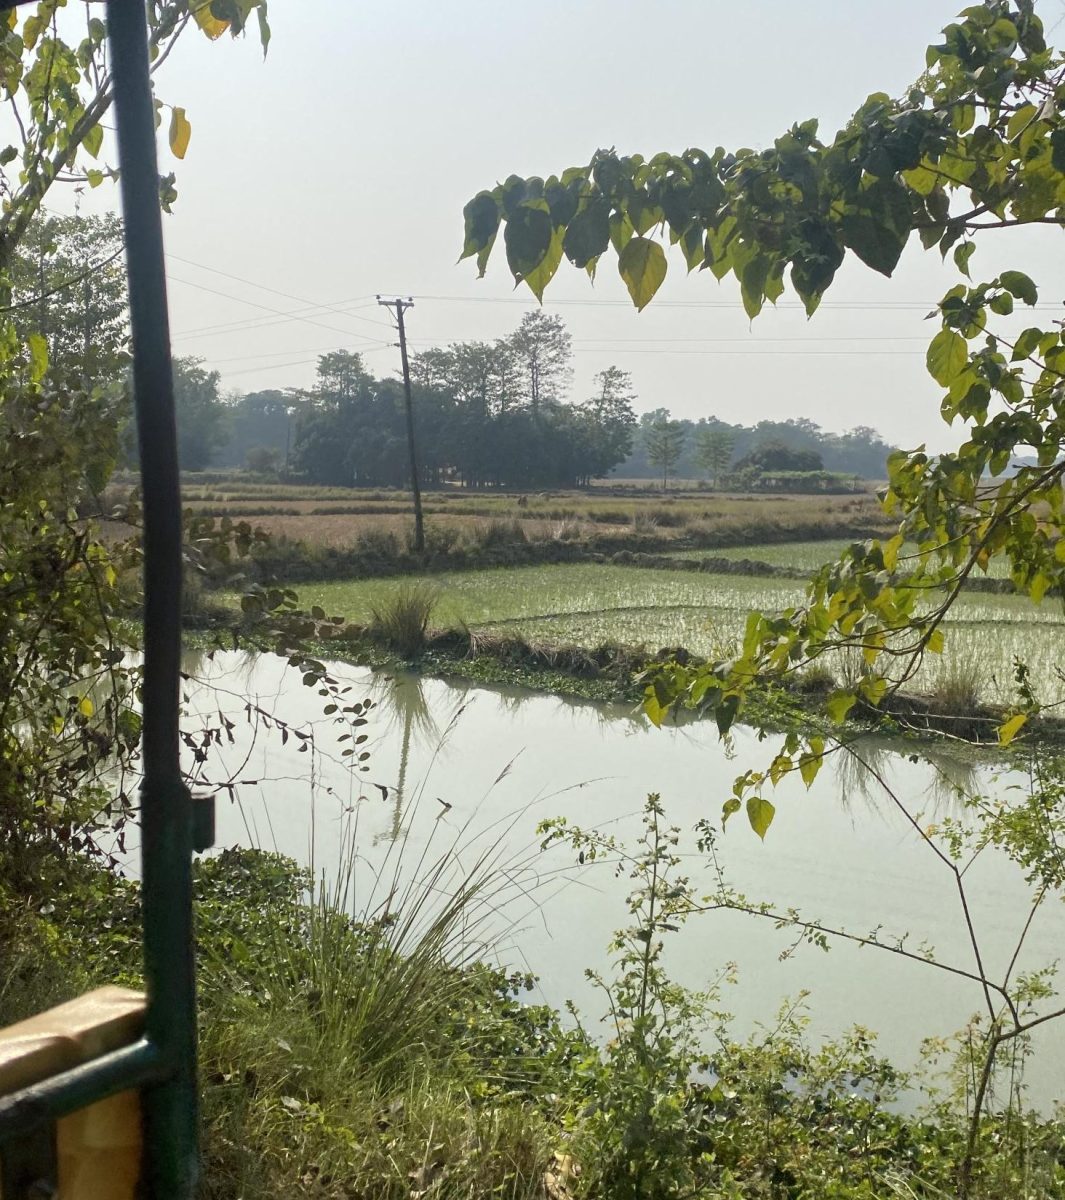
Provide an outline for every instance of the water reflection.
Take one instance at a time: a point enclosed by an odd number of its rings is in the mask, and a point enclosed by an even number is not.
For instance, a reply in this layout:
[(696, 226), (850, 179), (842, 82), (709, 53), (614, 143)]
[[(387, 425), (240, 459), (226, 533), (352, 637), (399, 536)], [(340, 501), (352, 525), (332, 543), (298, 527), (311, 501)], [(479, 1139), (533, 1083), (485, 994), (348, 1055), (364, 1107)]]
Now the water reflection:
[[(309, 751), (241, 727), (216, 775), (247, 762), (235, 799), (219, 803), (219, 844), (259, 843), (327, 871), (347, 839), (354, 841), (366, 880), (391, 878), (447, 842), (462, 870), (488, 853), (529, 873), (511, 872), (508, 888), (519, 905), (500, 917), (499, 958), (540, 975), (541, 998), (559, 1007), (571, 997), (588, 1012), (599, 1002), (583, 978), (587, 966), (603, 966), (613, 930), (625, 921), (627, 881), (602, 863), (580, 865), (562, 848), (539, 855), (536, 822), (558, 815), (633, 843), (646, 794), (661, 792), (669, 821), (689, 831), (703, 818), (717, 825), (735, 775), (765, 766), (774, 746), (739, 728), (726, 748), (708, 721), (655, 730), (633, 708), (393, 674), (385, 676), (338, 664), (332, 670), (358, 696), (371, 696), (369, 777), (341, 757), (332, 718), (322, 715), (323, 701), (278, 659), (221, 655), (188, 659), (191, 718), (209, 719), (220, 703), (240, 712), (249, 701), (314, 737)], [(717, 848), (732, 886), (755, 902), (766, 901), (859, 933), (883, 927), (884, 937), (910, 934), (910, 945), (932, 944), (945, 962), (967, 963), (972, 957), (953, 879), (890, 794), (935, 820), (962, 817), (965, 794), (1005, 787), (980, 760), (945, 746), (866, 736), (829, 760), (808, 791), (797, 778), (783, 780), (773, 796), (777, 816), (763, 844), (737, 816), (720, 835)], [(724, 910), (687, 926), (670, 947), (670, 970), (681, 983), (702, 988), (729, 962), (739, 962), (739, 981), (727, 999), (741, 1033), (803, 987), (812, 987), (813, 1033), (835, 1036), (857, 1022), (881, 1032), (880, 1050), (904, 1066), (916, 1060), (919, 1037), (960, 1029), (980, 1003), (979, 989), (917, 963), (902, 963), (872, 949), (846, 945), (826, 955), (806, 945), (782, 962), (795, 935)], [(984, 853), (966, 877), (973, 890), (972, 914), (991, 972), (1005, 969), (1027, 911), (1024, 878), (1004, 857)], [(1063, 939), (1061, 913), (1053, 912), (1033, 925), (1019, 970), (1054, 959)], [(1058, 1054), (1032, 1060), (1033, 1095), (1055, 1095), (1054, 1070), (1063, 1064)], [(685, 847), (685, 870), (708, 895), (716, 887), (706, 856)]]
[[(409, 673), (400, 675), (380, 675), (374, 680), (371, 691), (379, 717), (383, 719), (382, 736), (386, 737), (398, 728), (400, 732), (399, 770), (391, 801), (393, 806), (391, 826), (375, 835), (375, 841), (389, 840), (398, 841), (402, 833), (412, 741), (415, 736), (419, 745), (435, 743), (443, 749), (445, 739), (441, 735), (440, 724), (430, 708), (423, 678)], [(461, 698), (446, 725), (451, 725), (460, 714), (464, 705)]]

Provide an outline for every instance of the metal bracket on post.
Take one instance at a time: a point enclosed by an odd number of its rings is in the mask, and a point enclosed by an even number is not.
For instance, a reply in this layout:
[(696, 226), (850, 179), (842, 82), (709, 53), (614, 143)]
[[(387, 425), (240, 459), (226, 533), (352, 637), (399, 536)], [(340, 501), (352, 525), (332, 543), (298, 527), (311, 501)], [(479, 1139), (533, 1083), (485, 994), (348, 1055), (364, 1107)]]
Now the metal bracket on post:
[(199, 854), (214, 846), (215, 836), (215, 799), (213, 795), (194, 795), (192, 799), (193, 811), (193, 849)]

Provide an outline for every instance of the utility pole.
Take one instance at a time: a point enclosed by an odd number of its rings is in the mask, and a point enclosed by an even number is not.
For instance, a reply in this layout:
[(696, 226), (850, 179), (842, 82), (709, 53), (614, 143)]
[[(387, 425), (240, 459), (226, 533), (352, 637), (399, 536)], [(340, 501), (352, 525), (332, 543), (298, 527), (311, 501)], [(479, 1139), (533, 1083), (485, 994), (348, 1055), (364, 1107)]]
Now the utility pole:
[(413, 298), (384, 299), (378, 294), (377, 299), (379, 305), (395, 310), (395, 317), (399, 334), (405, 401), (405, 412), (409, 459), (409, 467), (413, 500), (415, 527), (414, 548), (416, 553), (423, 553), (425, 548), (424, 527), (418, 469), (409, 365), (405, 334), (404, 311), (414, 305)]

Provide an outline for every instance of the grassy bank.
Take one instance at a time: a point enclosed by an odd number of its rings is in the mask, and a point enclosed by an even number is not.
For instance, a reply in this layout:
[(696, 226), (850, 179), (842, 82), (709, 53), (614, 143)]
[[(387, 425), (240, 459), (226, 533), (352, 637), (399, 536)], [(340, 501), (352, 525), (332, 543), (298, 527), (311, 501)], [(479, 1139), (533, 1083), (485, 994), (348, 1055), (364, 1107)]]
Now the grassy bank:
[[(548, 1007), (527, 1003), (529, 980), (483, 963), (479, 918), (501, 898), (491, 869), (449, 882), (448, 899), (440, 902), (441, 869), (431, 863), (389, 899), (353, 917), (345, 884), (324, 892), (289, 861), (257, 852), (229, 850), (196, 865), (201, 993), (200, 1042), (205, 1136), (204, 1198), (283, 1197), (474, 1200), (500, 1195), (516, 1200), (783, 1200), (812, 1196), (857, 1200), (954, 1196), (969, 1136), (963, 1079), (914, 1115), (902, 1115), (892, 1102), (909, 1081), (878, 1057), (872, 1036), (860, 1029), (827, 1046), (809, 1045), (800, 1004), (789, 1006), (772, 1021), (773, 1034), (737, 1043), (729, 1036), (718, 991), (696, 996), (668, 982), (654, 958), (642, 964), (624, 948), (641, 944), (635, 929), (622, 931), (603, 984), (618, 1005), (639, 1008), (606, 1028), (576, 1026)], [(139, 983), (137, 887), (84, 862), (71, 864), (64, 890), (23, 912), (11, 975), (0, 993), (0, 1021), (103, 980)], [(971, 1200), (1057, 1196), (1065, 1182), (1065, 1126), (1013, 1110), (978, 1123), (972, 1166)]]

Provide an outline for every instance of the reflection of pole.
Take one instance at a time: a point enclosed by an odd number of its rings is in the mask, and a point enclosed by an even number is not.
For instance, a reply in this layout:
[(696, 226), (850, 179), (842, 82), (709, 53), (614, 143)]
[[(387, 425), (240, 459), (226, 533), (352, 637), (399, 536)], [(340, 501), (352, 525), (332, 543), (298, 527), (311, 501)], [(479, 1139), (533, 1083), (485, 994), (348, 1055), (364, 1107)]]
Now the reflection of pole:
[(398, 841), (401, 831), (402, 817), (406, 779), (409, 761), (411, 733), (413, 714), (412, 710), (409, 706), (405, 711), (404, 722), (404, 730), (401, 748), (399, 777), (397, 783), (396, 806), (393, 820), (392, 841)]
[(415, 552), (424, 553), (424, 529), (416, 450), (410, 375), (405, 333), (404, 312), (415, 303), (411, 298), (386, 300), (377, 295), (378, 304), (395, 310), (399, 336), (404, 387), (406, 428), (409, 458), (409, 467), (415, 519)]

